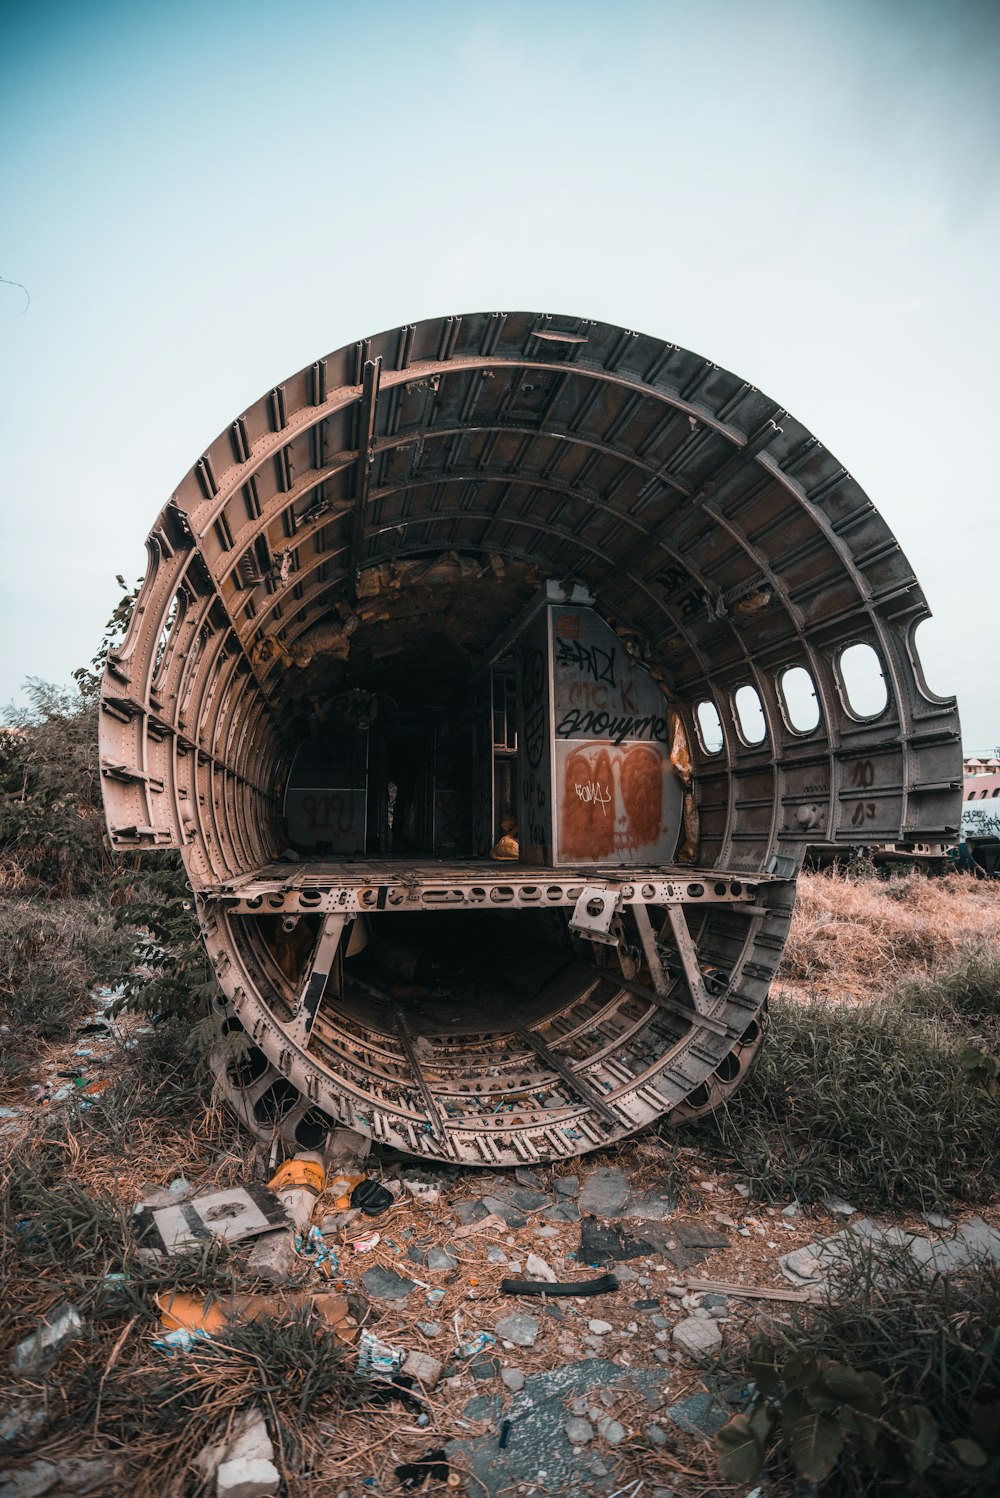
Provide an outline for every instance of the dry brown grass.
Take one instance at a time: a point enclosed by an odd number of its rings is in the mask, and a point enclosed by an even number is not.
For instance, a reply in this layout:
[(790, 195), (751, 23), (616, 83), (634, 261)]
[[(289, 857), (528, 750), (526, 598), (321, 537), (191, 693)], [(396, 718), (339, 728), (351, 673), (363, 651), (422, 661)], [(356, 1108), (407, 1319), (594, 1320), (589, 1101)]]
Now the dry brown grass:
[(935, 966), (948, 966), (964, 948), (1000, 944), (1000, 881), (983, 881), (958, 873), (935, 879), (915, 872), (887, 879), (868, 877), (858, 878), (831, 871), (800, 875), (797, 900), (789, 938), (775, 985), (776, 994), (860, 1002), (880, 996), (898, 982), (930, 972)]

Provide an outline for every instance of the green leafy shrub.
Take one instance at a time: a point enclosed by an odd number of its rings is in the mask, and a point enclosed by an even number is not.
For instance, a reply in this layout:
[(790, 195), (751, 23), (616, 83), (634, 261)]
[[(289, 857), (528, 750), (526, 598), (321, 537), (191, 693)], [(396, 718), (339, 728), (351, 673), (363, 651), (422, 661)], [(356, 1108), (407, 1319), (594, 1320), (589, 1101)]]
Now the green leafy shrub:
[(23, 711), (8, 710), (8, 727), (0, 732), (0, 880), (6, 889), (48, 892), (64, 896), (91, 892), (112, 868), (101, 803), (97, 745), (97, 702), (76, 692), (64, 690), (32, 678), (24, 688), (30, 704)]
[(171, 850), (144, 855), (140, 879), (125, 875), (117, 882), (121, 897), (116, 911), (119, 923), (137, 932), (133, 953), (133, 965), (125, 980), (122, 996), (116, 1003), (115, 1012), (125, 1009), (161, 1017), (176, 1016), (193, 1022), (203, 1015), (218, 986), (200, 938), (193, 894), (179, 854)]
[(1000, 1476), (1000, 1267), (987, 1260), (959, 1272), (926, 1274), (906, 1252), (858, 1247), (842, 1267), (830, 1298), (817, 1308), (797, 1311), (788, 1330), (753, 1340), (743, 1372), (754, 1382), (751, 1405), (724, 1425), (717, 1439), (722, 1474), (728, 1481), (754, 1482), (769, 1456), (830, 1495), (872, 1495), (898, 1493), (974, 1495), (992, 1491)]

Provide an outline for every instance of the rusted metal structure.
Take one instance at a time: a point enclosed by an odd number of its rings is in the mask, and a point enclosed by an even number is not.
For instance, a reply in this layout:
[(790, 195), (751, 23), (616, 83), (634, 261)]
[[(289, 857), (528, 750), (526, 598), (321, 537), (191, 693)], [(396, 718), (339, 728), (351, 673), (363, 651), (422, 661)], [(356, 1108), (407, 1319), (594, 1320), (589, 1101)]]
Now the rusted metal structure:
[(488, 312), (411, 324), (343, 348), (269, 391), (209, 446), (163, 509), (148, 539), (149, 567), (125, 641), (109, 658), (101, 702), (101, 763), (110, 833), (117, 848), (181, 847), (218, 983), (219, 1031), (242, 1041), (219, 1050), (218, 1073), (233, 1104), (253, 1130), (312, 1146), (336, 1123), (416, 1154), (491, 1166), (582, 1154), (654, 1121), (708, 1110), (739, 1083), (763, 1036), (768, 987), (783, 950), (803, 848), (955, 837), (962, 767), (956, 705), (926, 688), (913, 641), (927, 606), (899, 546), (848, 471), (788, 413), (745, 381), (670, 343), (589, 320)]

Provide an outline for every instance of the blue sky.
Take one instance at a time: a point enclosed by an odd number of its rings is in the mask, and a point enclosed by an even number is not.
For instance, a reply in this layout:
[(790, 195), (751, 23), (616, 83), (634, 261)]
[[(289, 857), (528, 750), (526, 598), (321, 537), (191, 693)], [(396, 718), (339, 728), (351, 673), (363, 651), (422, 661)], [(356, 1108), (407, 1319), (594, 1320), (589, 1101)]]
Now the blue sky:
[(985, 751), (1000, 741), (996, 594), (1000, 553), (995, 447), (1000, 249), (1000, 8), (974, 0), (779, 0), (766, 6), (722, 0), (597, 3), (255, 3), (37, 4), (7, 14), (0, 66), (0, 275), (29, 289), (0, 284), (0, 434), (4, 453), (0, 524), (0, 703), (15, 699), (26, 675), (62, 682), (93, 653), (118, 591), (113, 577), (142, 572), (143, 540), (158, 509), (209, 440), (263, 390), (323, 352), (385, 327), (439, 313), (514, 307), (587, 316), (642, 329), (694, 349), (757, 384), (802, 419), (865, 486), (911, 558), (936, 616), (920, 635), (930, 685), (958, 693), (967, 750)]

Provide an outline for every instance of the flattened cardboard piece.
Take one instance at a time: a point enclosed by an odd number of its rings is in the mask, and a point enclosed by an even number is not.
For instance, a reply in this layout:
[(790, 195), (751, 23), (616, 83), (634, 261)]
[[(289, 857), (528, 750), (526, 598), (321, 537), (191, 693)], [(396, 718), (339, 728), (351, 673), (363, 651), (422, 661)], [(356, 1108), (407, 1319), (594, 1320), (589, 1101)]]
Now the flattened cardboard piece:
[(144, 1247), (159, 1249), (169, 1254), (187, 1251), (213, 1237), (233, 1242), (259, 1235), (288, 1225), (289, 1221), (283, 1205), (266, 1187), (254, 1184), (208, 1193), (187, 1201), (161, 1208), (142, 1208), (133, 1218), (137, 1237)]

